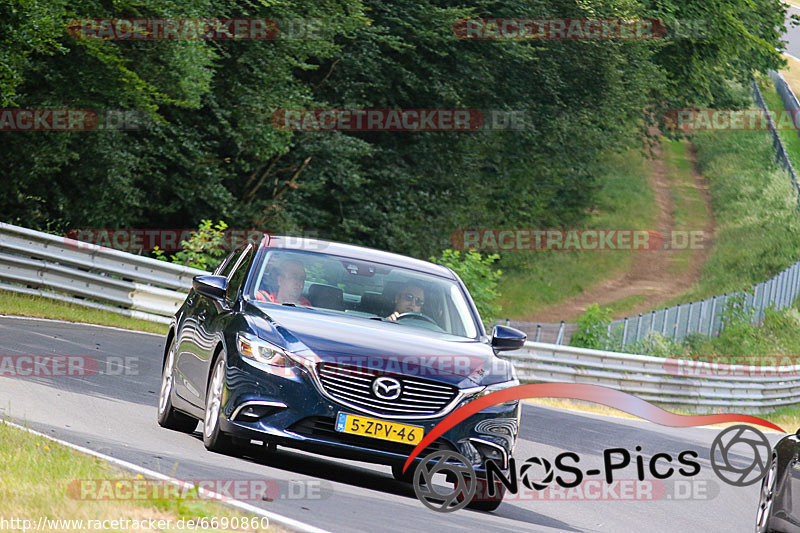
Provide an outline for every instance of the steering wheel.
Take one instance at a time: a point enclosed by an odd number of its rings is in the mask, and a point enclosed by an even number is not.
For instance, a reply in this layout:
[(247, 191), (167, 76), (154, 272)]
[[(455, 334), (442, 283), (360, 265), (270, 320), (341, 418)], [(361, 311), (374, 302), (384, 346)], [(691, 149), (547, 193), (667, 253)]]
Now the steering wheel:
[(436, 326), (438, 328), (438, 324), (431, 318), (424, 314), (416, 312), (407, 312), (401, 314), (397, 316), (396, 320), (400, 320), (406, 318), (420, 318), (425, 320)]

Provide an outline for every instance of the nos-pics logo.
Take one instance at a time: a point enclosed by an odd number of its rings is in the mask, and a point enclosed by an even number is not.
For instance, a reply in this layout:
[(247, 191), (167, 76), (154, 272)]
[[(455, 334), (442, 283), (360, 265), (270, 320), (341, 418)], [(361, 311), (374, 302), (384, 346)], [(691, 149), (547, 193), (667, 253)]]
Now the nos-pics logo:
[[(415, 494), (426, 507), (439, 512), (452, 512), (463, 508), (471, 503), (477, 494), (483, 499), (502, 499), (505, 490), (515, 495), (519, 490), (519, 481), (528, 489), (543, 490), (554, 482), (564, 488), (576, 487), (587, 477), (602, 476), (606, 483), (613, 484), (615, 472), (635, 465), (638, 479), (642, 481), (648, 476), (662, 480), (677, 474), (687, 477), (696, 476), (701, 470), (698, 453), (693, 450), (684, 450), (675, 454), (661, 452), (652, 454), (649, 458), (641, 454), (642, 446), (636, 446), (634, 453), (624, 448), (611, 448), (603, 450), (603, 468), (581, 469), (579, 456), (572, 452), (561, 453), (552, 461), (542, 457), (529, 457), (518, 471), (515, 459), (509, 459), (509, 469), (505, 473), (495, 461), (487, 458), (484, 471), (478, 476), (472, 464), (462, 455), (453, 451), (437, 451), (423, 458), (415, 468), (413, 479)], [(714, 472), (724, 482), (737, 487), (743, 487), (759, 482), (766, 474), (772, 447), (763, 432), (746, 425), (737, 425), (722, 430), (712, 442), (709, 458)], [(451, 487), (442, 487), (434, 484), (433, 477), (438, 474), (445, 474)]]

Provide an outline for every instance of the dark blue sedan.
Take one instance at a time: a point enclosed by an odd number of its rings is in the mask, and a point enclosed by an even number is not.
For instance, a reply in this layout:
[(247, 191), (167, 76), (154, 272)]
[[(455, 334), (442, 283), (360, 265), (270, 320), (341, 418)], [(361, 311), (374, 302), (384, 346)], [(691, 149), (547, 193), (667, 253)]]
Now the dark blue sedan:
[[(489, 338), (465, 285), (450, 268), (373, 249), (317, 240), (265, 236), (260, 244), (251, 243), (230, 254), (213, 275), (196, 277), (189, 295), (170, 326), (166, 342), (157, 420), (162, 427), (191, 433), (202, 419), (204, 445), (210, 450), (228, 453), (257, 440), (270, 450), (279, 445), (333, 456), (391, 465), (396, 478), (408, 481), (410, 469), (403, 475), (401, 465), (426, 433), (454, 409), (480, 396), (518, 384), (511, 364), (495, 356), (498, 351), (521, 348), (526, 335), (509, 327), (496, 326)], [(487, 409), (462, 422), (431, 444), (420, 457), (439, 450), (457, 451), (472, 462), (479, 476), (489, 458), (506, 468), (517, 438), (520, 408), (517, 401)], [(495, 509), (500, 501), (472, 502), (483, 509)]]

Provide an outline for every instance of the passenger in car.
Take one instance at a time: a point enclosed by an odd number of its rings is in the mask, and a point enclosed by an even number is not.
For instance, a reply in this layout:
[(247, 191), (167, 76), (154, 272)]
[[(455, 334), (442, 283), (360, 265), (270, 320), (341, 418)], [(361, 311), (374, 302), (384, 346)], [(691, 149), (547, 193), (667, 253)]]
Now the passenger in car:
[(278, 288), (273, 294), (264, 289), (259, 289), (256, 293), (256, 299), (260, 301), (264, 301), (276, 303), (287, 303), (296, 304), (304, 306), (311, 306), (311, 302), (306, 298), (302, 296), (306, 275), (305, 268), (301, 262), (294, 260), (287, 260), (276, 267)]
[(421, 287), (412, 283), (405, 283), (395, 295), (395, 308), (393, 313), (385, 319), (394, 321), (397, 320), (398, 316), (405, 313), (420, 313), (425, 300), (424, 290)]

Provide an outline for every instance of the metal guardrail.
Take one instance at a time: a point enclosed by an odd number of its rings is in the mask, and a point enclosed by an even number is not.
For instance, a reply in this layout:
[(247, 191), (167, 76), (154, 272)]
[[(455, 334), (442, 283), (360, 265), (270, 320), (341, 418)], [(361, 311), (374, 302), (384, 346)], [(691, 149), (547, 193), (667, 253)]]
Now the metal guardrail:
[(0, 288), (20, 293), (33, 294), (116, 312), (129, 316), (163, 323), (167, 323), (183, 302), (195, 276), (208, 273), (204, 271), (78, 241), (0, 222), (0, 282)]
[(625, 346), (643, 339), (649, 331), (654, 331), (671, 339), (681, 340), (691, 333), (697, 333), (709, 336), (717, 335), (724, 326), (722, 315), (728, 303), (737, 298), (742, 298), (744, 308), (752, 312), (752, 322), (757, 325), (763, 319), (765, 310), (769, 307), (780, 309), (790, 307), (800, 292), (800, 262), (792, 265), (771, 279), (756, 285), (752, 290), (729, 293), (703, 300), (675, 306), (613, 321), (608, 328), (612, 346)]
[[(0, 223), (0, 289), (43, 296), (165, 323), (183, 302), (193, 276), (206, 272), (6, 224)], [(773, 410), (778, 407), (800, 403), (800, 365), (783, 367), (762, 367), (762, 376), (742, 376), (752, 368), (739, 365), (728, 366), (730, 375), (697, 376), (693, 371), (698, 363), (646, 356), (587, 349), (537, 342), (526, 342), (524, 349), (504, 354), (513, 362), (522, 381), (585, 383), (602, 385), (633, 394), (646, 400), (679, 408), (690, 408), (694, 411), (732, 410), (757, 413)], [(799, 266), (792, 273), (795, 291), (800, 273)], [(789, 294), (778, 290), (777, 282), (772, 284), (776, 294)], [(563, 327), (558, 327), (559, 335), (563, 335)], [(706, 362), (700, 370), (710, 368)]]
[(800, 365), (755, 367), (747, 365), (715, 365), (711, 363), (613, 352), (534, 342), (527, 342), (522, 350), (504, 353), (502, 357), (513, 362), (520, 380), (530, 382), (563, 382), (601, 385), (629, 393), (651, 402), (674, 408), (700, 412), (733, 411), (741, 413), (765, 413), (781, 407), (800, 403)]
[[(798, 193), (798, 203), (800, 203), (800, 185), (795, 171), (787, 154), (785, 146), (780, 136), (779, 131), (775, 128), (774, 123), (758, 86), (757, 82), (753, 81), (753, 96), (755, 101), (765, 112), (767, 116), (768, 127), (773, 137), (773, 147), (778, 161), (789, 174), (795, 189)], [(780, 73), (770, 70), (769, 74), (782, 101), (785, 109), (794, 112), (800, 111), (800, 104), (785, 79)]]

